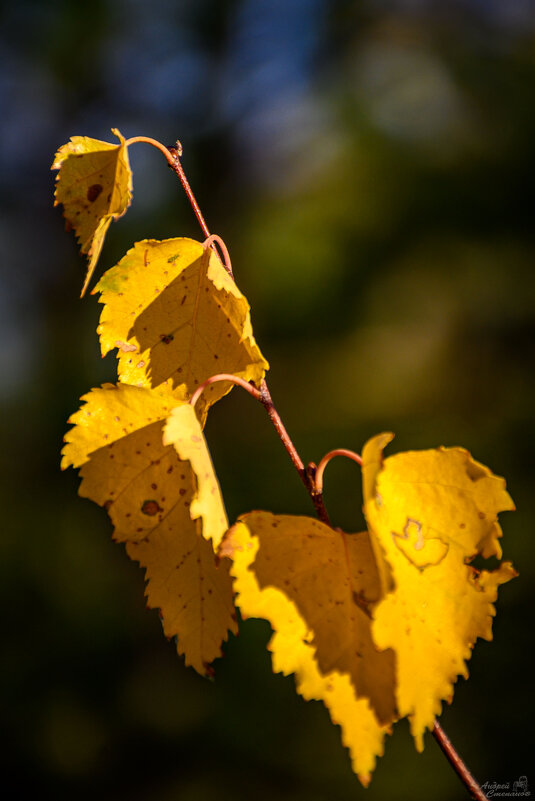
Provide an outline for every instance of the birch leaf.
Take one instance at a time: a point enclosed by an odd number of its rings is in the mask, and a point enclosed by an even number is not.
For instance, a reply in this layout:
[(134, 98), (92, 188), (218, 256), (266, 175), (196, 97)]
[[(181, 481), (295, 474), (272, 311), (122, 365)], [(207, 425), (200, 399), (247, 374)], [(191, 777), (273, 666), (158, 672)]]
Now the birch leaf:
[(84, 396), (84, 406), (69, 419), (75, 425), (66, 436), (62, 467), (79, 466), (81, 478), (80, 494), (106, 508), (114, 527), (113, 539), (125, 543), (128, 555), (146, 568), (148, 608), (159, 608), (165, 636), (177, 638), (177, 650), (200, 674), (210, 673), (210, 663), (219, 655), (228, 630), (236, 631), (228, 563), (224, 559), (217, 567), (213, 547), (202, 534), (207, 527), (216, 539), (227, 527), (227, 518), (214, 475), (210, 508), (203, 517), (192, 515), (192, 508), (198, 500), (198, 478), (191, 462), (180, 458), (174, 447), (163, 442), (164, 421), (179, 401), (163, 391), (120, 385), (107, 385)]
[(111, 129), (121, 144), (117, 145), (83, 136), (72, 136), (70, 142), (60, 147), (56, 154), (51, 168), (59, 171), (56, 180), (55, 205), (62, 204), (67, 224), (74, 229), (82, 252), (88, 256), (88, 268), (81, 295), (85, 293), (99, 257), (107, 230), (111, 222), (123, 215), (130, 204), (132, 193), (132, 177), (125, 140), (117, 129)]
[[(119, 377), (122, 382), (140, 386), (156, 387), (166, 382), (179, 398), (188, 399), (197, 386), (215, 373), (231, 373), (259, 385), (269, 365), (263, 357), (253, 337), (248, 303), (226, 271), (216, 254), (201, 243), (187, 238), (177, 238), (162, 241), (146, 240), (136, 243), (117, 265), (103, 275), (95, 290), (101, 293), (100, 302), (104, 304), (98, 329), (103, 355), (118, 347)], [(233, 387), (229, 382), (218, 382), (206, 388), (197, 405), (202, 417), (206, 409)]]
[(478, 571), (469, 564), (476, 555), (501, 557), (499, 511), (515, 509), (503, 480), (475, 460), (463, 448), (448, 448), (400, 453), (383, 460), (382, 449), (392, 438), (392, 434), (382, 434), (369, 441), (362, 452), (365, 513), (371, 533), (377, 537), (392, 571), (395, 587), (374, 610), (373, 639), (380, 649), (394, 649), (397, 660), (396, 700), (400, 716), (409, 716), (417, 748), (423, 750), (423, 732), (432, 726), (444, 700), (450, 701), (457, 675), (468, 676), (466, 665), (476, 638), (492, 639), (492, 620), (498, 586), (517, 575), (510, 563), (504, 562), (494, 570)]
[(270, 622), (275, 632), (270, 642), (274, 670), (286, 674), (295, 673), (298, 692), (305, 698), (322, 700), (329, 710), (333, 721), (341, 725), (343, 742), (350, 750), (355, 771), (364, 785), (369, 782), (377, 754), (382, 755), (384, 735), (396, 716), (394, 697), (394, 656), (392, 652), (378, 652), (371, 639), (371, 615), (374, 604), (382, 597), (381, 581), (369, 535), (365, 533), (346, 535), (310, 518), (253, 512), (244, 516), (225, 536), (219, 553), (232, 558), (231, 572), (235, 579), (236, 600), (243, 617), (262, 617)]

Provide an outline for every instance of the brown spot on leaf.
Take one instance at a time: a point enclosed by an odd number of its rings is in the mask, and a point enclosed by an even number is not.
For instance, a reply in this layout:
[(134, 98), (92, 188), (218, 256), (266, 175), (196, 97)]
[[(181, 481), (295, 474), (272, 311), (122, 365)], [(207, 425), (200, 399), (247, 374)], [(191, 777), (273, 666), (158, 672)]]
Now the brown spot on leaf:
[(167, 334), (163, 335), (164, 334), (160, 335), (160, 340), (165, 344), (169, 344), (173, 341), (174, 337), (173, 334)]
[(91, 203), (95, 201), (99, 196), (102, 192), (103, 188), (101, 184), (94, 184), (89, 187), (87, 193), (87, 198)]
[(143, 504), (141, 508), (142, 513), (151, 516), (155, 516), (159, 512), (163, 511), (155, 500), (146, 500)]

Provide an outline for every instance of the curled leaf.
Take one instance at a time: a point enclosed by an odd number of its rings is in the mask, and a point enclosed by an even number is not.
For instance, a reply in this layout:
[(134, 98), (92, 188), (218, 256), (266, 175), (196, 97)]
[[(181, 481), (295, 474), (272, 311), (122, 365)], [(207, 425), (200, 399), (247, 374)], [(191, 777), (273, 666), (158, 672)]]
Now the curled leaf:
[(106, 508), (114, 526), (114, 539), (125, 543), (128, 555), (146, 568), (148, 607), (160, 609), (164, 632), (167, 637), (177, 637), (177, 651), (200, 673), (210, 673), (209, 664), (219, 655), (228, 630), (236, 631), (228, 563), (224, 559), (217, 567), (213, 547), (203, 534), (207, 528), (213, 534), (227, 529), (227, 519), (218, 487), (210, 499), (210, 506), (201, 517), (192, 515), (191, 508), (198, 500), (198, 479), (193, 464), (187, 459), (181, 460), (173, 445), (163, 444), (164, 421), (179, 401), (164, 392), (118, 384), (107, 385), (84, 396), (85, 405), (69, 419), (75, 425), (66, 436), (62, 467), (71, 465), (81, 468), (80, 494)]
[(173, 445), (181, 461), (188, 462), (196, 478), (196, 492), (190, 508), (190, 515), (193, 519), (202, 518), (202, 533), (205, 538), (212, 540), (214, 547), (218, 546), (228, 527), (226, 515), (221, 514), (222, 501), (220, 490), (204, 435), (193, 407), (188, 403), (174, 408), (168, 418), (165, 426), (163, 441), (165, 445)]
[(468, 676), (466, 665), (476, 638), (492, 639), (492, 619), (498, 586), (517, 575), (509, 562), (503, 562), (497, 569), (478, 571), (469, 564), (476, 555), (501, 557), (499, 511), (515, 509), (503, 480), (475, 461), (463, 448), (442, 448), (402, 453), (383, 459), (382, 449), (392, 438), (392, 434), (382, 434), (369, 441), (362, 451), (365, 512), (371, 534), (377, 537), (392, 571), (395, 587), (374, 610), (373, 638), (379, 648), (395, 650), (397, 660), (396, 698), (400, 716), (409, 716), (413, 735), (419, 750), (423, 749), (423, 734), (426, 728), (431, 728), (444, 700), (451, 700), (457, 675)]
[[(179, 398), (188, 399), (201, 383), (216, 373), (230, 373), (259, 385), (268, 367), (253, 337), (248, 303), (226, 271), (216, 254), (201, 243), (187, 238), (177, 238), (162, 241), (146, 240), (136, 243), (117, 265), (103, 275), (95, 290), (101, 293), (100, 302), (104, 304), (98, 329), (103, 356), (117, 346), (119, 363), (118, 369), (120, 381), (134, 385), (156, 387), (166, 382)], [(207, 408), (232, 388), (229, 382), (218, 382), (206, 388), (197, 405), (202, 417)]]
[(57, 151), (51, 169), (59, 170), (56, 182), (55, 205), (62, 204), (65, 217), (69, 226), (74, 229), (82, 252), (88, 256), (89, 262), (81, 296), (85, 293), (99, 257), (107, 230), (111, 222), (123, 215), (130, 204), (132, 192), (132, 177), (125, 140), (117, 129), (111, 129), (121, 143), (117, 145), (82, 136), (74, 136)]
[(270, 622), (275, 632), (270, 644), (274, 670), (286, 674), (295, 673), (298, 692), (307, 699), (321, 699), (329, 710), (333, 721), (341, 725), (344, 744), (350, 749), (355, 771), (365, 785), (369, 782), (376, 756), (382, 754), (384, 735), (396, 716), (394, 696), (394, 656), (392, 652), (378, 652), (371, 639), (371, 616), (374, 605), (382, 596), (381, 581), (369, 535), (365, 532), (349, 535), (334, 530), (320, 522), (309, 518), (254, 512), (243, 516), (225, 536), (219, 553), (232, 557), (231, 572), (235, 579), (236, 600), (243, 617), (263, 617)]

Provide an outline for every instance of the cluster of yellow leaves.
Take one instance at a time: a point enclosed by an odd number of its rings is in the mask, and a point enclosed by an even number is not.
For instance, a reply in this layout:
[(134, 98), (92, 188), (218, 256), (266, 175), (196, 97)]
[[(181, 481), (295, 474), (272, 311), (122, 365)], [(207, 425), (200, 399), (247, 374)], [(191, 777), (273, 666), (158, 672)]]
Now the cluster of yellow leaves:
[[(232, 388), (228, 381), (206, 387), (194, 410), (189, 401), (198, 386), (216, 373), (229, 373), (259, 386), (268, 367), (253, 337), (249, 304), (210, 247), (187, 238), (139, 241), (96, 285), (103, 308), (98, 329), (103, 355), (117, 348), (119, 383), (92, 390), (69, 422), (74, 425), (65, 438), (62, 466), (80, 468), (80, 493), (108, 510), (115, 537), (146, 570), (148, 607), (159, 609), (165, 635), (176, 638), (178, 652), (199, 672), (207, 675), (229, 632), (236, 632), (233, 594), (242, 616), (268, 619), (274, 631), (269, 646), (275, 671), (295, 675), (298, 692), (306, 699), (321, 699), (341, 731), (360, 782), (367, 784), (393, 724), (407, 715), (418, 750), (445, 700), (450, 701), (457, 675), (467, 676), (466, 663), (478, 636), (489, 640), (498, 586), (517, 574), (507, 561), (492, 570), (478, 571), (470, 565), (476, 556), (501, 558), (499, 512), (515, 508), (502, 480), (460, 448), (403, 453), (384, 459), (383, 450), (393, 435), (382, 434), (367, 442), (362, 454), (364, 511), (369, 530), (351, 535), (313, 519), (258, 511), (243, 515), (230, 529), (202, 427), (210, 406)], [(109, 223), (126, 211), (132, 193), (126, 142), (117, 131), (119, 146), (75, 136), (57, 152), (52, 168), (59, 169), (56, 196), (90, 261), (84, 291), (94, 269)]]
[(310, 518), (255, 512), (242, 516), (224, 537), (220, 553), (232, 559), (231, 573), (235, 580), (236, 600), (243, 617), (262, 617), (270, 621), (274, 634), (270, 642), (274, 671), (296, 674), (297, 690), (306, 698), (322, 699), (335, 723), (341, 725), (343, 741), (350, 751), (354, 769), (363, 784), (369, 783), (377, 755), (382, 755), (384, 736), (395, 721), (408, 715), (418, 750), (422, 750), (424, 730), (431, 728), (444, 700), (450, 701), (457, 675), (467, 676), (466, 662), (477, 637), (492, 639), (491, 626), (498, 586), (516, 575), (510, 563), (504, 562), (497, 569), (478, 571), (469, 564), (476, 555), (500, 557), (498, 512), (515, 508), (502, 480), (460, 448), (401, 453), (383, 460), (382, 449), (393, 437), (387, 433), (369, 440), (363, 451), (364, 512), (370, 530), (350, 535)]
[[(178, 652), (200, 673), (209, 672), (228, 630), (237, 631), (228, 562), (215, 560), (217, 547), (228, 527), (223, 501), (199, 420), (203, 423), (209, 407), (233, 387), (228, 381), (207, 387), (195, 409), (187, 403), (197, 387), (217, 372), (231, 373), (259, 385), (268, 366), (253, 338), (249, 306), (213, 250), (191, 239), (177, 238), (164, 241), (147, 240), (137, 243), (118, 264), (103, 275), (97, 287), (104, 307), (99, 328), (103, 355), (117, 347), (119, 383), (92, 390), (70, 420), (74, 427), (66, 434), (61, 467), (80, 467), (80, 494), (105, 507), (114, 526), (114, 539), (125, 543), (128, 555), (146, 568), (148, 607), (159, 609), (165, 636), (176, 637)], [(59, 170), (55, 202), (63, 204), (65, 216), (90, 260), (84, 291), (91, 277), (110, 221), (125, 212), (131, 197), (131, 180), (126, 141), (117, 130), (119, 146), (77, 136), (58, 150), (52, 167)]]

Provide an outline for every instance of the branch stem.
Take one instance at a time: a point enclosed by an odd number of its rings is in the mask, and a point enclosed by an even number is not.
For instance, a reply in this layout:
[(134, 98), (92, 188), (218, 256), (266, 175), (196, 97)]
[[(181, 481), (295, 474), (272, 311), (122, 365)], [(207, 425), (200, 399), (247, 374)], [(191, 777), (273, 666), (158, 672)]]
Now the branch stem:
[(180, 157), (182, 154), (182, 146), (178, 140), (175, 147), (170, 149), (170, 153), (172, 157), (173, 161), (170, 165), (179, 178), (201, 228), (206, 238), (209, 238), (211, 235), (184, 171), (180, 162)]
[(265, 379), (261, 383), (261, 401), (287, 452), (302, 481), (308, 490), (308, 481), (305, 476), (305, 466), (290, 437), (275, 407)]
[(329, 526), (330, 522), (321, 495), (315, 492), (311, 471), (306, 469), (304, 464), (288, 433), (274, 404), (267, 384), (264, 378), (261, 385), (261, 401), (273, 425), (293, 464), (313, 503), (319, 518)]
[[(149, 144), (158, 149), (165, 157), (169, 165), (178, 176), (203, 232), (206, 238), (205, 247), (209, 246), (215, 251), (231, 278), (233, 278), (232, 267), (228, 250), (223, 240), (217, 235), (210, 233), (180, 162), (179, 158), (182, 154), (182, 146), (178, 139), (174, 147), (168, 148), (158, 141), (150, 137), (142, 136), (135, 136), (125, 141), (126, 146), (137, 143), (144, 143)], [(222, 260), (215, 246), (216, 242), (220, 248), (224, 258)]]
[(484, 793), (455, 749), (447, 735), (436, 719), (434, 725), (432, 733), (438, 744), (470, 795), (470, 797), (476, 801), (487, 801), (487, 797)]
[[(322, 490), (324, 469), (332, 457), (342, 455), (362, 464), (361, 457), (353, 451), (338, 449), (331, 451), (322, 458), (318, 467), (311, 463), (306, 468), (286, 429), (274, 404), (266, 382), (264, 379), (259, 390), (243, 379), (230, 374), (220, 374), (211, 377), (200, 385), (190, 399), (190, 404), (194, 406), (204, 388), (215, 381), (226, 380), (241, 386), (263, 405), (303, 484), (313, 503), (320, 520), (330, 526), (331, 524), (323, 502)], [(182, 153), (182, 148), (178, 140), (175, 147), (169, 150), (155, 140), (144, 137), (137, 137), (127, 141), (127, 145), (134, 142), (141, 141), (152, 144), (163, 152), (172, 168), (179, 178), (209, 246), (213, 247), (216, 240), (220, 245), (222, 240), (212, 237), (204, 219), (179, 160)], [(440, 747), (472, 798), (476, 801), (489, 801), (457, 752), (439, 723), (435, 720), (432, 732)], [(225, 246), (223, 252), (227, 269), (232, 277), (232, 269), (228, 270), (230, 262)]]
[(165, 157), (169, 165), (178, 176), (203, 232), (206, 238), (210, 237), (210, 233), (190, 186), (179, 159), (182, 154), (182, 146), (178, 140), (174, 147), (168, 148), (158, 141), (150, 137), (140, 136), (129, 138), (125, 143), (127, 146), (137, 143), (144, 143), (149, 144), (158, 149)]
[[(307, 491), (312, 499), (319, 516), (324, 522), (328, 522), (328, 518), (321, 496), (316, 493), (310, 475), (290, 438), (273, 402), (265, 378), (262, 382), (260, 391), (243, 380), (229, 374), (220, 374), (212, 377), (199, 386), (191, 398), (190, 403), (194, 405), (205, 386), (220, 380), (228, 380), (243, 387), (254, 397), (261, 401)], [(233, 277), (229, 254), (224, 242), (215, 235), (211, 235), (180, 162), (179, 158), (182, 154), (182, 145), (177, 140), (176, 147), (169, 150), (155, 141), (142, 137), (137, 137), (133, 140), (128, 140), (127, 144), (136, 141), (145, 141), (158, 147), (164, 154), (169, 156), (168, 161), (179, 178), (201, 228), (206, 238), (205, 245), (213, 247), (216, 241), (221, 247), (224, 257), (224, 264), (232, 278)]]

